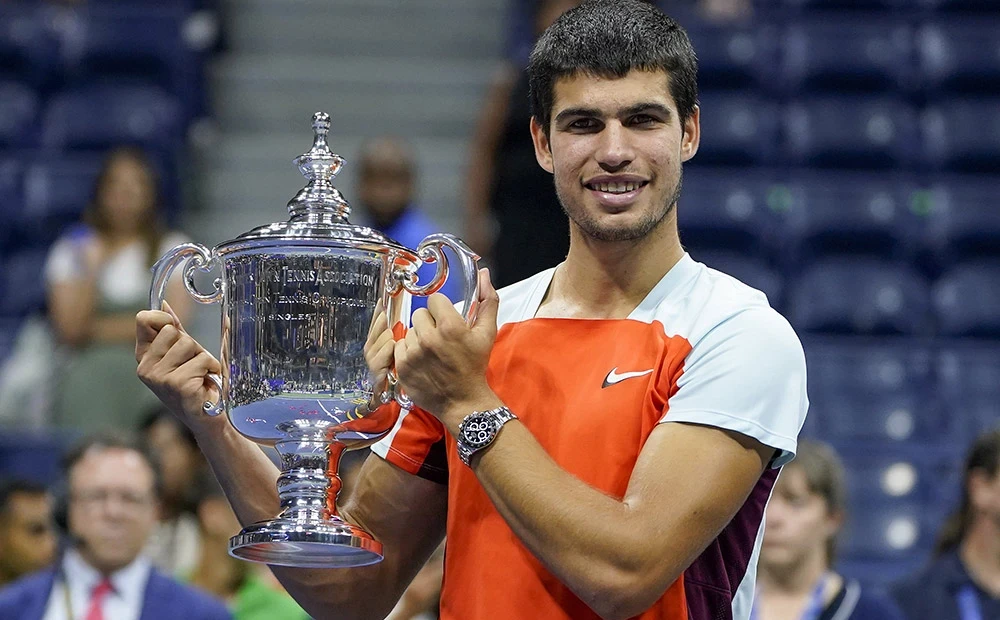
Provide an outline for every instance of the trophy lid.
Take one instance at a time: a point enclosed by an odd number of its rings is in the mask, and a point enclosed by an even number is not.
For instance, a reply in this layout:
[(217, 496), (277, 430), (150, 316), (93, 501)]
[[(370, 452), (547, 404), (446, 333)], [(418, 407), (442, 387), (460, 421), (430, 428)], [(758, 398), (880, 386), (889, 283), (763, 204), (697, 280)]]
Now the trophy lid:
[(330, 150), (326, 140), (331, 124), (329, 113), (318, 112), (313, 115), (314, 142), (311, 149), (293, 160), (308, 182), (288, 203), (289, 220), (258, 227), (218, 246), (217, 251), (221, 254), (257, 247), (295, 246), (349, 247), (378, 251), (398, 250), (408, 257), (416, 258), (413, 252), (379, 231), (368, 227), (351, 225), (348, 219), (351, 206), (332, 182), (345, 163), (345, 159)]

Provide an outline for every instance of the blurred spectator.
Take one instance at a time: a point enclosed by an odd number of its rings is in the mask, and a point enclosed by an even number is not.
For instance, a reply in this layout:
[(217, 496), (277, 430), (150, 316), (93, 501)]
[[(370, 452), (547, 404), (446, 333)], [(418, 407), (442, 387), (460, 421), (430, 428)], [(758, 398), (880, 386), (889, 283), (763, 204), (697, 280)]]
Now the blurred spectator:
[(45, 487), (37, 483), (21, 480), (11, 480), (0, 485), (0, 587), (49, 565), (55, 557), (57, 539), (54, 528), (52, 499)]
[(230, 617), (223, 604), (208, 596), (159, 573), (141, 552), (156, 522), (158, 481), (152, 458), (134, 443), (114, 435), (86, 440), (66, 458), (65, 487), (57, 492), (65, 495), (57, 500), (57, 519), (66, 527), (70, 545), (55, 567), (28, 576), (0, 591), (0, 618), (7, 620), (66, 620), (79, 618), (109, 620), (156, 620), (161, 619), (212, 620)]
[[(136, 379), (134, 366), (135, 314), (147, 306), (151, 278), (148, 269), (167, 250), (185, 240), (179, 233), (166, 231), (160, 221), (157, 182), (154, 169), (143, 152), (129, 148), (116, 149), (108, 156), (97, 180), (93, 199), (85, 214), (85, 223), (71, 229), (54, 244), (45, 267), (50, 318), (57, 337), (67, 348), (68, 358), (56, 386), (53, 416), (56, 425), (84, 431), (134, 428), (138, 422), (135, 415), (157, 404), (157, 399)], [(183, 321), (190, 303), (178, 279), (172, 283), (170, 303)]]
[(445, 543), (442, 543), (419, 572), (404, 592), (401, 598), (391, 613), (387, 616), (387, 620), (432, 620), (439, 617), (440, 599), (443, 579)]
[(832, 570), (836, 551), (836, 537), (846, 517), (846, 493), (844, 468), (834, 451), (828, 445), (801, 439), (795, 459), (784, 467), (776, 483), (766, 510), (765, 533), (760, 553), (757, 588), (752, 616), (753, 620), (789, 620), (831, 618), (847, 620), (902, 620), (902, 614), (888, 598), (863, 590), (856, 580), (846, 579)]
[(892, 593), (910, 620), (983, 620), (1000, 618), (1000, 430), (993, 430), (982, 435), (975, 441), (966, 459), (960, 508), (946, 522), (940, 534), (935, 557), (928, 567), (893, 587)]
[[(465, 238), (471, 247), (491, 262), (493, 282), (497, 287), (506, 286), (559, 263), (565, 258), (569, 247), (569, 226), (557, 197), (552, 176), (538, 165), (529, 129), (530, 111), (527, 75), (522, 60), (508, 60), (498, 72), (490, 88), (473, 139), (470, 163), (465, 184), (466, 222)], [(543, 0), (535, 6), (534, 33), (537, 38), (561, 13), (578, 5), (579, 0)]]
[(196, 510), (196, 495), (198, 482), (207, 470), (207, 464), (191, 431), (164, 407), (156, 407), (141, 425), (143, 439), (158, 462), (162, 484), (160, 521), (153, 533), (145, 551), (158, 568), (176, 577), (190, 575), (198, 561), (200, 545), (200, 531)]
[[(358, 196), (362, 207), (375, 228), (406, 247), (414, 249), (426, 235), (441, 231), (414, 201), (417, 171), (415, 162), (409, 146), (396, 138), (382, 137), (370, 141), (362, 146), (359, 159)], [(453, 270), (440, 292), (456, 303), (463, 299), (460, 272), (453, 260), (450, 264)], [(425, 283), (433, 279), (437, 265), (427, 265), (418, 270), (418, 283)], [(413, 297), (412, 309), (426, 306), (426, 297)]]
[(206, 471), (201, 477), (197, 510), (202, 542), (198, 562), (190, 576), (190, 583), (226, 601), (236, 620), (302, 620), (309, 617), (288, 594), (270, 585), (274, 581), (262, 579), (257, 573), (262, 570), (267, 571), (266, 567), (232, 557), (228, 552), (229, 538), (241, 531), (240, 523), (228, 502), (223, 491), (211, 473)]

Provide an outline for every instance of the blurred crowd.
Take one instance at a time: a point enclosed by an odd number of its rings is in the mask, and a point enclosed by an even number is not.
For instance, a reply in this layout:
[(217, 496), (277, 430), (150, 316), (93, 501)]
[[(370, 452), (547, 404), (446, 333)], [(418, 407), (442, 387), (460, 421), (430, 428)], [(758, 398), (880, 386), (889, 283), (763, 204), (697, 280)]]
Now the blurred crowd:
[[(92, 609), (107, 609), (104, 620), (149, 609), (148, 618), (298, 619), (307, 617), (265, 567), (230, 558), (226, 543), (241, 528), (193, 437), (135, 377), (135, 314), (149, 302), (149, 269), (159, 256), (189, 238), (175, 226), (176, 197), (155, 149), (125, 139), (106, 150), (89, 195), (73, 196), (83, 216), (71, 225), (47, 231), (42, 276), (45, 312), (19, 323), (15, 340), (0, 360), (0, 423), (11, 437), (28, 428), (52, 433), (66, 450), (55, 482), (0, 475), (0, 618), (95, 618)], [(896, 620), (1000, 619), (1000, 430), (980, 433), (967, 448), (954, 494), (960, 502), (940, 528), (934, 552), (919, 571), (880, 590), (838, 569), (838, 546), (853, 516), (867, 507), (851, 501), (842, 458), (830, 444), (803, 439), (796, 459), (783, 469), (768, 506), (764, 542), (760, 549), (755, 620), (837, 618)], [(568, 227), (550, 178), (537, 164), (528, 129), (528, 84), (523, 69), (534, 38), (560, 14), (579, 3), (573, 0), (513, 0), (506, 51), (482, 104), (469, 155), (464, 188), (464, 238), (492, 268), (498, 288), (561, 262), (568, 248)], [(439, 227), (417, 198), (419, 171), (410, 143), (393, 136), (378, 136), (365, 143), (358, 152), (357, 218), (410, 248)], [(413, 582), (390, 617), (399, 620), (435, 618), (442, 577), (442, 547)], [(750, 0), (660, 2), (668, 12), (675, 7), (713, 24), (739, 23), (753, 14)], [(179, 274), (170, 281), (166, 298), (183, 323), (193, 307)], [(341, 467), (347, 495), (365, 453), (349, 453)], [(451, 281), (442, 292), (457, 301), (458, 286)], [(954, 610), (976, 609), (979, 615), (954, 615)], [(64, 0), (63, 5), (82, 5), (86, 0)]]

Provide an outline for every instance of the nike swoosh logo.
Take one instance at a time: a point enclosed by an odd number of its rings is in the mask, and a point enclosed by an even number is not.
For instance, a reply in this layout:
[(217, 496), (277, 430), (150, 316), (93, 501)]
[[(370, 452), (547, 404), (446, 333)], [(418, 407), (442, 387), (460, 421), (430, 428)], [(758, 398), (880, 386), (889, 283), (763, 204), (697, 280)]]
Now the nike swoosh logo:
[(652, 373), (654, 369), (650, 369), (643, 371), (635, 371), (618, 374), (616, 366), (607, 375), (602, 384), (602, 389), (618, 383), (627, 379), (643, 376)]

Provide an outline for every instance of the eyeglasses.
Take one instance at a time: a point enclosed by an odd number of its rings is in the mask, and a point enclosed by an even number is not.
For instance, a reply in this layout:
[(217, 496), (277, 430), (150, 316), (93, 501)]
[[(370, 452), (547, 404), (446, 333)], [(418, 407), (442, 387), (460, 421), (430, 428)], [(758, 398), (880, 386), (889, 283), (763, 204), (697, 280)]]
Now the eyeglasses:
[(113, 491), (105, 489), (97, 489), (73, 493), (72, 500), (88, 508), (92, 508), (97, 506), (106, 504), (109, 500), (113, 499), (120, 505), (132, 509), (137, 509), (147, 506), (151, 503), (153, 498), (150, 493), (144, 493), (125, 491)]

